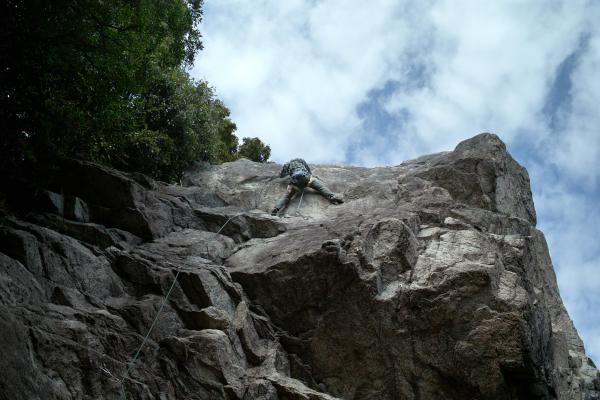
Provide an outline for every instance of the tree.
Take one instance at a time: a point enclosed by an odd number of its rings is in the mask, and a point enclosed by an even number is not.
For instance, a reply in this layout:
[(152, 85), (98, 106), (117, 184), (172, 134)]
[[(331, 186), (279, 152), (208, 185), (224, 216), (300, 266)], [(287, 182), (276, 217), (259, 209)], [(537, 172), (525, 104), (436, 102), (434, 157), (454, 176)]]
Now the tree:
[(27, 159), (46, 163), (62, 157), (77, 157), (110, 163), (125, 133), (137, 130), (139, 121), (135, 106), (157, 74), (193, 62), (195, 53), (202, 47), (197, 26), (201, 18), (201, 0), (140, 0), (135, 2), (124, 0), (55, 0), (7, 0), (3, 5), (0, 33), (3, 57), (0, 66), (0, 116), (6, 124), (1, 148), (3, 155), (11, 154), (12, 162)]
[(252, 138), (247, 137), (243, 138), (243, 142), (239, 149), (238, 153), (240, 157), (245, 157), (253, 161), (265, 163), (269, 160), (271, 150), (269, 145), (265, 145), (258, 137)]
[(237, 159), (237, 138), (234, 134), (236, 126), (229, 118), (229, 110), (215, 96), (214, 91), (205, 81), (195, 82), (182, 70), (177, 69), (156, 80), (149, 90), (138, 101), (137, 108), (143, 121), (143, 128), (128, 135), (124, 140), (125, 148), (117, 152), (120, 156), (114, 165), (122, 169), (138, 171), (168, 181), (177, 181), (183, 172), (193, 161), (199, 160), (216, 163)]
[(22, 164), (34, 164), (43, 170), (65, 158), (77, 158), (99, 162), (126, 170), (142, 172), (167, 181), (177, 180), (192, 161), (201, 160), (216, 163), (238, 159), (238, 139), (235, 135), (236, 125), (231, 121), (229, 110), (215, 95), (208, 83), (193, 81), (186, 72), (202, 45), (198, 26), (202, 16), (202, 0), (5, 0), (0, 6), (0, 53), (0, 118), (5, 124), (0, 141), (0, 170), (19, 170)]

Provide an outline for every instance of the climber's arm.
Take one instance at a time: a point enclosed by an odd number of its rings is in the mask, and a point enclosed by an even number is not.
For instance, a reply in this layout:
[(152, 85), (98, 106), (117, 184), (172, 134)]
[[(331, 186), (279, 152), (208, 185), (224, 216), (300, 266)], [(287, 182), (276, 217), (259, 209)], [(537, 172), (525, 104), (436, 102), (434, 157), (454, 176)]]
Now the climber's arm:
[(286, 177), (284, 176), (289, 175), (289, 162), (285, 164), (284, 165), (279, 175), (280, 178)]
[(312, 174), (310, 167), (308, 165), (304, 159), (300, 159), (301, 163), (304, 165), (307, 170), (308, 173), (311, 174)]

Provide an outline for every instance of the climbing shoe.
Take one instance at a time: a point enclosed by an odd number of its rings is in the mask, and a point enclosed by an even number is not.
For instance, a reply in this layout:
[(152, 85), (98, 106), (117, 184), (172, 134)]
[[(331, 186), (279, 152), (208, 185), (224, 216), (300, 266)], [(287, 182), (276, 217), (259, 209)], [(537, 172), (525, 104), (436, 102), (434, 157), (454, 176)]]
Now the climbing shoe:
[(277, 216), (280, 210), (276, 207), (271, 211), (271, 215), (276, 216)]
[(344, 203), (344, 201), (337, 197), (333, 196), (329, 198), (330, 203), (333, 204), (340, 204)]

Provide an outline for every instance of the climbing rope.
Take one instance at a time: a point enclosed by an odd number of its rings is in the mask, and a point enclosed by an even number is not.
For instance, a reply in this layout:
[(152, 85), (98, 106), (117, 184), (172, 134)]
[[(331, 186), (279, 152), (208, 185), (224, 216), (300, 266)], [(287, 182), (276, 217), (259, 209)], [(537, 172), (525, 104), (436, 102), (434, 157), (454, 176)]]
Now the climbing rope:
[(68, 339), (54, 333), (49, 332), (36, 327), (30, 326), (29, 329), (37, 331), (45, 335), (51, 336), (55, 339), (65, 344), (80, 348), (88, 351), (98, 356), (106, 359), (116, 364), (126, 366), (127, 364), (97, 350), (89, 346), (83, 345), (77, 342), (72, 339)]
[[(136, 361), (139, 356), (142, 349), (146, 343), (172, 291), (177, 281), (179, 275), (181, 271), (181, 267), (179, 267), (176, 274), (174, 279), (162, 302), (156, 315), (148, 331), (139, 347), (136, 352), (132, 360), (127, 364), (128, 366), (125, 372), (120, 380), (121, 390), (121, 394), (122, 400), (126, 400), (126, 396), (124, 383), (125, 379), (129, 379), (129, 374), (135, 364)], [(219, 234), (224, 228), (232, 219), (241, 214), (237, 214), (229, 217), (226, 221), (216, 233)]]
[(240, 213), (241, 214), (237, 214), (233, 216), (230, 216), (226, 221), (216, 233), (217, 234), (219, 234), (222, 230), (227, 224), (230, 220), (242, 214)]
[(301, 193), (301, 194), (297, 208), (296, 212), (298, 212), (300, 208), (302, 202), (304, 190), (304, 188), (302, 188)]
[[(126, 400), (126, 393), (124, 383), (126, 379), (140, 383), (129, 377), (129, 375), (151, 334), (165, 305), (169, 298), (181, 271), (181, 267), (179, 267), (175, 275), (174, 279), (161, 304), (156, 314), (148, 331), (134, 355), (132, 359), (129, 363), (117, 360), (89, 346), (83, 345), (72, 340), (64, 338), (59, 335), (45, 331), (36, 327), (29, 327), (47, 335), (51, 335), (56, 339), (66, 344), (84, 349), (118, 365), (126, 367), (125, 372), (119, 380), (114, 374), (105, 366), (103, 362), (99, 369), (108, 376), (110, 380), (120, 384), (120, 395), (122, 400)], [(229, 217), (225, 222), (218, 230), (215, 234), (219, 234), (232, 219), (243, 214), (239, 213)], [(149, 372), (150, 375), (155, 375)]]
[[(77, 342), (70, 338), (65, 338), (61, 336), (54, 333), (49, 332), (36, 327), (30, 326), (29, 329), (37, 331), (44, 335), (48, 335), (52, 337), (56, 340), (65, 344), (85, 350), (109, 361), (115, 364), (120, 366), (127, 367), (127, 364), (95, 349), (89, 346), (84, 345)], [(115, 377), (113, 373), (111, 373), (104, 363), (99, 361), (100, 365), (97, 367), (108, 376), (110, 380), (120, 385), (121, 387), (120, 392), (122, 393), (122, 380)], [(159, 377), (150, 372), (146, 371), (146, 373), (158, 379)]]
[(300, 205), (301, 207), (303, 197), (304, 189), (302, 189), (300, 199), (296, 210), (295, 215), (298, 216), (302, 217), (304, 220), (308, 220), (310, 218), (307, 216), (303, 215), (300, 211)]
[(165, 297), (162, 302), (156, 315), (148, 331), (141, 344), (137, 350), (131, 362), (130, 362), (122, 380), (122, 382), (128, 376), (136, 361), (142, 349), (149, 337), (166, 303), (177, 280), (181, 270), (181, 268), (178, 268), (174, 279)]

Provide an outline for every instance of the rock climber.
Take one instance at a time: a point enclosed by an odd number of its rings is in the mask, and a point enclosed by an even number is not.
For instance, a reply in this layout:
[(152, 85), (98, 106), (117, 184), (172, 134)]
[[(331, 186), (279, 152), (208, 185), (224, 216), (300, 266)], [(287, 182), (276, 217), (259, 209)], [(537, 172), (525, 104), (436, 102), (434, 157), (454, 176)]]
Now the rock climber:
[(339, 204), (344, 203), (342, 199), (338, 197), (325, 186), (320, 180), (313, 176), (307, 163), (302, 159), (294, 159), (283, 165), (279, 177), (282, 178), (289, 175), (286, 193), (272, 210), (271, 214), (276, 215), (287, 207), (292, 198), (299, 192), (303, 191), (307, 187), (312, 188), (329, 200), (333, 204)]

